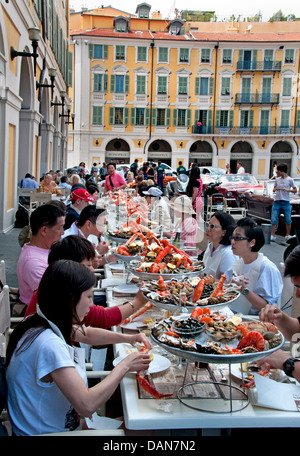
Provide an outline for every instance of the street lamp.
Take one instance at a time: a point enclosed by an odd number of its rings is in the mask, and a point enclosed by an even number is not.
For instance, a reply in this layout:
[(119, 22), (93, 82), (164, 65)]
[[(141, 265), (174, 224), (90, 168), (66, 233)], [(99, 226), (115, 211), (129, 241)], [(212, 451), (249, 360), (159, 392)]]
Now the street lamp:
[(40, 32), (39, 28), (35, 27), (28, 29), (28, 33), (30, 41), (32, 42), (33, 52), (33, 53), (21, 51), (16, 51), (11, 45), (10, 52), (10, 56), (11, 60), (14, 60), (14, 58), (19, 56), (26, 57), (33, 57), (34, 61), (34, 76), (36, 76), (36, 63), (38, 56), (37, 50), (38, 46), (38, 42), (40, 39)]
[(48, 84), (40, 83), (37, 81), (36, 82), (36, 89), (38, 89), (41, 87), (50, 87), (51, 89), (51, 100), (53, 100), (54, 84), (55, 79), (57, 71), (56, 68), (49, 68), (48, 72), (50, 77), (51, 83), (52, 84)]

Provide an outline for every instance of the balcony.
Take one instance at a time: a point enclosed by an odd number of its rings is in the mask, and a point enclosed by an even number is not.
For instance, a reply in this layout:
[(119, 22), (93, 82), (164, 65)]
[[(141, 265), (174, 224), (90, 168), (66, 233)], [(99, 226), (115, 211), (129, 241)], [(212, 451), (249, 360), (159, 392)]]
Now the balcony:
[(239, 127), (213, 126), (203, 126), (192, 125), (192, 133), (199, 135), (233, 135), (237, 136), (239, 135), (243, 136), (248, 135), (289, 135), (300, 134), (300, 127), (296, 127), (292, 126), (291, 127), (271, 126), (263, 126), (243, 127)]
[(278, 104), (280, 95), (277, 93), (237, 93), (235, 96), (235, 104)]
[(246, 60), (242, 60), (237, 62), (237, 71), (281, 71), (281, 61), (266, 61)]

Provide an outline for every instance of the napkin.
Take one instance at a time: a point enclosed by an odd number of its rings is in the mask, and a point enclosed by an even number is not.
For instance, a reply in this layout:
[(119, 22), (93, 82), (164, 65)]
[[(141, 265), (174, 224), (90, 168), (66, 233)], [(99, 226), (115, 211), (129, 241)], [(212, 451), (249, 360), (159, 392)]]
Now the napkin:
[(293, 411), (300, 412), (300, 391), (299, 384), (293, 384), (279, 383), (275, 381), (257, 374), (254, 374), (255, 382), (255, 388), (249, 390), (250, 397), (252, 405), (287, 411)]
[(92, 418), (85, 418), (88, 428), (93, 429), (106, 430), (104, 429), (110, 430), (117, 429), (122, 425), (122, 421), (100, 416), (95, 412), (92, 416)]

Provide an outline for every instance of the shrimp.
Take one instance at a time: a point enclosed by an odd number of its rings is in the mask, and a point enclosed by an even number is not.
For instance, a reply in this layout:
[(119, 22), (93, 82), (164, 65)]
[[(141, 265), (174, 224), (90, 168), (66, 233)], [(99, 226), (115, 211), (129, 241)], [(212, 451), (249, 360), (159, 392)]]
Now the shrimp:
[(219, 295), (218, 294), (222, 291), (223, 287), (223, 285), (226, 279), (226, 275), (224, 274), (222, 274), (220, 279), (215, 289), (211, 295), (211, 297), (215, 297)]

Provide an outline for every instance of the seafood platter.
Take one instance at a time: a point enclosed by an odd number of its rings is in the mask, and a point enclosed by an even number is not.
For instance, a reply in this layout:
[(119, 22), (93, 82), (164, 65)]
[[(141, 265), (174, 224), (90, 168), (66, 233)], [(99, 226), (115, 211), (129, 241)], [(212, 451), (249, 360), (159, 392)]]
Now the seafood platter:
[[(270, 323), (255, 321), (244, 321), (242, 316), (236, 314), (229, 316), (219, 311), (212, 312), (207, 308), (198, 307), (189, 315), (172, 316), (157, 323), (151, 330), (150, 336), (153, 341), (175, 355), (196, 361), (233, 364), (253, 361), (264, 358), (273, 352), (281, 348), (284, 342), (284, 338), (276, 326)], [(200, 331), (192, 330), (187, 334), (180, 334), (174, 324), (175, 320), (183, 326), (182, 320), (189, 320), (196, 320), (204, 326)]]
[(174, 311), (178, 310), (178, 306), (185, 307), (187, 311), (191, 311), (197, 306), (206, 306), (210, 308), (215, 308), (228, 306), (239, 298), (240, 294), (236, 285), (228, 285), (224, 284), (225, 278), (223, 275), (219, 281), (212, 276), (207, 276), (203, 278), (197, 277), (185, 277), (181, 279), (172, 279), (168, 281), (164, 281), (163, 277), (159, 276), (158, 280), (150, 280), (145, 282), (141, 289), (145, 297), (156, 306), (170, 311)]

